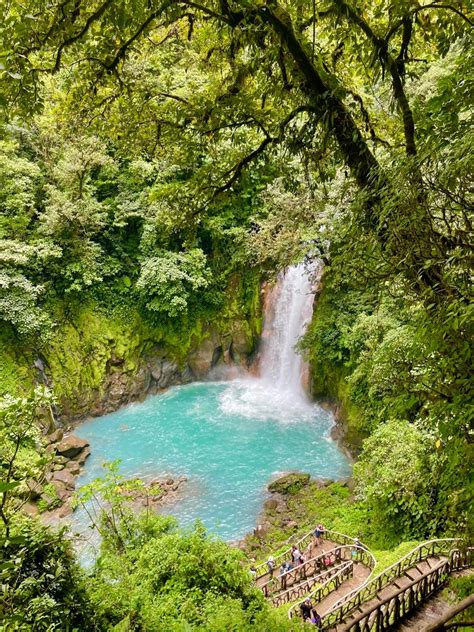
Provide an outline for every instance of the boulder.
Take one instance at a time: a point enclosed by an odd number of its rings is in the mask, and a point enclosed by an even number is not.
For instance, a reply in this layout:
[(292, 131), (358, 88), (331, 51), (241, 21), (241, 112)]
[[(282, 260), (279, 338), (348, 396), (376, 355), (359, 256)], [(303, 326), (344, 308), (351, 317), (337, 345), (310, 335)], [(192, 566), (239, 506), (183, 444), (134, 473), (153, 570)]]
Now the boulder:
[(277, 479), (268, 485), (268, 490), (273, 493), (279, 493), (285, 495), (294, 495), (308, 484), (310, 480), (310, 474), (306, 473), (290, 473)]
[(79, 474), (81, 469), (80, 464), (76, 461), (69, 461), (66, 465), (65, 467), (71, 474), (75, 476)]
[(73, 458), (80, 454), (83, 450), (89, 446), (89, 443), (85, 440), (78, 437), (74, 435), (70, 435), (63, 439), (60, 444), (56, 447), (56, 451), (58, 455), (64, 456), (68, 458)]
[(256, 537), (260, 539), (264, 538), (267, 534), (269, 530), (269, 525), (265, 524), (258, 524), (256, 528), (254, 529), (253, 533)]
[(290, 519), (285, 523), (285, 527), (294, 531), (296, 531), (298, 528), (298, 523), (295, 521)]
[(71, 514), (73, 511), (70, 501), (66, 501), (58, 510), (57, 514), (59, 518), (63, 518)]
[(75, 486), (75, 479), (73, 474), (67, 469), (62, 469), (64, 470), (54, 472), (51, 480), (54, 485), (57, 482), (62, 483), (66, 489), (74, 490)]
[(28, 502), (24, 504), (22, 508), (25, 513), (31, 516), (35, 516), (39, 514), (39, 509), (37, 505), (31, 502)]
[(53, 480), (52, 483), (54, 486), (56, 493), (57, 497), (63, 502), (64, 502), (69, 499), (71, 495), (73, 490), (69, 488), (67, 488), (63, 482)]
[(83, 450), (72, 459), (80, 465), (82, 466), (90, 455), (91, 451), (89, 447), (85, 447)]
[(46, 438), (49, 444), (56, 443), (60, 442), (63, 438), (64, 435), (64, 431), (62, 429), (58, 428), (53, 432), (47, 435)]
[(213, 340), (213, 336), (211, 336), (202, 341), (199, 347), (193, 351), (188, 357), (188, 363), (191, 370), (197, 378), (204, 377), (209, 371), (213, 365), (214, 355), (216, 349), (219, 345)]

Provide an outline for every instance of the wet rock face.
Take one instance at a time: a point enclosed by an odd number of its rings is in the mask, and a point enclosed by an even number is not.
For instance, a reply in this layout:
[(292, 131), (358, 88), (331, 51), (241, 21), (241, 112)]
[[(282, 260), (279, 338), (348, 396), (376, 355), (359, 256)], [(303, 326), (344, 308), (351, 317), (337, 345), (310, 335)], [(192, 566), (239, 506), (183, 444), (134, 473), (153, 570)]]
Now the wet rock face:
[[(100, 416), (114, 411), (132, 402), (144, 399), (148, 393), (155, 393), (172, 385), (188, 383), (195, 379), (203, 379), (216, 366), (237, 364), (248, 366), (255, 342), (254, 334), (247, 322), (237, 320), (229, 323), (228, 331), (222, 332), (211, 323), (204, 329), (197, 344), (191, 348), (184, 363), (171, 356), (169, 350), (155, 344), (141, 356), (138, 365), (130, 366), (113, 349), (107, 362), (107, 373), (104, 381), (100, 388), (77, 395), (73, 399), (61, 401), (59, 417), (61, 423), (65, 425), (72, 422), (77, 422), (91, 416)], [(56, 431), (51, 434), (50, 442), (54, 443), (62, 440), (59, 435), (60, 431)]]
[(188, 362), (190, 368), (192, 372), (197, 378), (204, 377), (209, 372), (213, 365), (214, 351), (220, 346), (216, 340), (214, 335), (211, 335), (211, 337), (207, 338), (194, 352), (189, 355)]

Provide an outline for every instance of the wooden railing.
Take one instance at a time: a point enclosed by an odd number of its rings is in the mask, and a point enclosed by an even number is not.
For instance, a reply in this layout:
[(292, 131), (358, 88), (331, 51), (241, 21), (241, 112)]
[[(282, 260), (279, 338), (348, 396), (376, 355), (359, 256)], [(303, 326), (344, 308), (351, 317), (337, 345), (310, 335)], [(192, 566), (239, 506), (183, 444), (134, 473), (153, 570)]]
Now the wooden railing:
[[(339, 547), (339, 550), (343, 550), (343, 555), (340, 555), (342, 561), (343, 556), (347, 561), (349, 554), (351, 558), (343, 565), (346, 572), (342, 573), (338, 571), (336, 581), (324, 586), (324, 592), (319, 588), (315, 590), (309, 590), (316, 582), (305, 582), (304, 585), (298, 585), (307, 590), (302, 590), (291, 600), (303, 597), (310, 597), (316, 605), (333, 590), (336, 590), (344, 580), (353, 575), (353, 567), (355, 563), (360, 563), (370, 568), (375, 564), (375, 559), (371, 552), (361, 546), (354, 545)], [(300, 605), (301, 601), (288, 611), (289, 619), (293, 616), (295, 608)], [(346, 567), (350, 561), (350, 574)], [(340, 565), (336, 568), (341, 569)]]
[(441, 588), (447, 581), (451, 572), (465, 568), (473, 565), (474, 558), (473, 554), (474, 548), (466, 551), (457, 550), (450, 552), (449, 559), (440, 561), (437, 566), (427, 571), (420, 577), (412, 581), (390, 596), (377, 602), (370, 608), (355, 617), (351, 623), (345, 628), (346, 632), (383, 632), (391, 628)]
[[(356, 539), (329, 529), (324, 532), (323, 538), (340, 545), (354, 545), (356, 541), (364, 548), (368, 550), (363, 544), (358, 542)], [(289, 548), (274, 557), (274, 561), (275, 567), (273, 573), (277, 572), (278, 567), (285, 561), (291, 559), (291, 548)], [(269, 580), (272, 575), (272, 572), (268, 570), (267, 561), (255, 566), (257, 573), (256, 579), (257, 581), (266, 576)], [(295, 542), (296, 546), (301, 550), (306, 549), (311, 541), (314, 539), (314, 529), (301, 538)], [(373, 561), (371, 567), (372, 569), (375, 565), (375, 558), (372, 556)]]
[(282, 574), (278, 575), (278, 571), (275, 569), (272, 577), (265, 583), (260, 586), (266, 598), (274, 596), (275, 592), (288, 589), (297, 583), (307, 579), (343, 561), (352, 559), (352, 552), (355, 547), (348, 545), (343, 545), (330, 550), (308, 560), (302, 564)]
[(344, 579), (353, 575), (353, 561), (346, 560), (313, 576), (307, 580), (296, 585), (287, 590), (276, 595), (271, 598), (271, 602), (273, 606), (277, 607), (284, 604), (299, 600), (308, 595), (313, 588), (317, 585), (317, 590), (320, 590), (324, 587), (337, 576), (344, 575)]
[(439, 556), (449, 556), (451, 570), (463, 568), (471, 564), (472, 553), (453, 550), (452, 546), (460, 541), (456, 539), (438, 539), (421, 544), (380, 574), (357, 589), (346, 595), (333, 605), (330, 611), (324, 614), (321, 629), (328, 630), (340, 623), (355, 609), (374, 598), (380, 590), (394, 581), (398, 577), (402, 576), (404, 572), (427, 558)]
[[(298, 590), (298, 594), (292, 595), (290, 598), (280, 603), (286, 603), (302, 597), (310, 596), (314, 604), (318, 603), (332, 592), (338, 589), (343, 582), (353, 576), (353, 569), (354, 563), (351, 561), (347, 561), (333, 568), (321, 575), (318, 583), (323, 583), (318, 588), (309, 593), (298, 589), (304, 587), (300, 585), (291, 590)], [(290, 608), (287, 615), (290, 619), (297, 614), (301, 601), (299, 601)], [(279, 603), (274, 603), (274, 605), (282, 605)], [(277, 599), (282, 596), (280, 594)]]

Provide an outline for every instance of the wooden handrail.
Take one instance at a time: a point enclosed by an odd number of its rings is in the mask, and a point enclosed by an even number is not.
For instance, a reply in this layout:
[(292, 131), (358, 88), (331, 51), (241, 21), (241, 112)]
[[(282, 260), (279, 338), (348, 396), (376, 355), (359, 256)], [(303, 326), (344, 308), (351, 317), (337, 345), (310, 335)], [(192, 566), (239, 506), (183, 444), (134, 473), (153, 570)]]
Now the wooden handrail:
[[(328, 595), (335, 589), (339, 588), (342, 582), (353, 575), (353, 568), (354, 564), (351, 560), (331, 570), (337, 570), (333, 575), (328, 577), (327, 581), (321, 586), (305, 595), (305, 598), (309, 597), (318, 603)], [(288, 618), (293, 618), (295, 610), (303, 602), (299, 601), (290, 608), (288, 612)]]
[[(373, 630), (373, 632), (381, 632), (397, 622), (409, 611), (435, 592), (448, 578), (450, 571), (450, 562), (445, 560), (405, 586), (390, 596), (380, 601), (369, 609), (354, 617), (346, 631), (360, 632), (362, 630)], [(408, 605), (403, 598), (405, 595), (409, 596)], [(413, 587), (419, 587), (418, 591), (413, 591)], [(388, 607), (393, 603), (393, 608)], [(365, 619), (367, 624), (363, 623)]]
[[(474, 605), (474, 594), (469, 596), (459, 603), (452, 607), (444, 614), (438, 618), (436, 622), (431, 624), (424, 628), (422, 632), (436, 632), (437, 630), (441, 630), (448, 629), (446, 625), (449, 621), (460, 613), (473, 605)], [(455, 623), (453, 626), (459, 624)]]
[(453, 538), (448, 538), (444, 539), (436, 539), (422, 543), (415, 548), (371, 580), (370, 576), (366, 582), (343, 597), (332, 606), (330, 610), (322, 615), (323, 619), (323, 624), (322, 629), (328, 629), (340, 622), (355, 608), (359, 607), (362, 603), (369, 600), (374, 597), (376, 593), (391, 582), (414, 564), (434, 555), (441, 553), (447, 554), (446, 544), (459, 542), (459, 539)]
[(318, 586), (317, 590), (319, 590), (327, 584), (331, 580), (345, 570), (352, 572), (353, 562), (351, 561), (345, 561), (322, 572), (317, 574), (305, 581), (300, 583), (281, 593), (270, 597), (271, 602), (273, 606), (278, 607), (286, 603), (308, 596), (312, 587), (316, 584), (322, 584), (322, 586)]
[[(266, 587), (270, 585), (274, 586), (276, 580), (280, 580), (280, 590), (285, 589), (301, 579), (308, 579), (317, 571), (326, 566), (332, 565), (338, 561), (349, 552), (349, 557), (346, 559), (352, 559), (351, 551), (356, 547), (349, 545), (341, 545), (318, 555), (282, 574), (275, 576), (276, 569), (261, 576), (260, 579), (266, 575), (270, 577), (269, 581), (259, 586), (267, 598)], [(330, 560), (330, 564), (325, 563), (328, 558)], [(292, 579), (296, 580), (289, 584)]]
[[(367, 547), (356, 538), (351, 537), (329, 529), (325, 529), (324, 534), (324, 538), (341, 545), (350, 545), (359, 542), (361, 547), (369, 551), (368, 547)], [(310, 540), (314, 539), (314, 532), (316, 526), (313, 530), (307, 533), (298, 540), (295, 545), (299, 548), (306, 548)], [(291, 547), (274, 557), (275, 568), (281, 565), (281, 563), (291, 556)], [(267, 569), (267, 562), (263, 562), (254, 567), (257, 572), (256, 581), (270, 572)], [(375, 567), (376, 561), (373, 555), (373, 564), (372, 569)], [(263, 570), (263, 572), (258, 571)]]
[[(383, 632), (396, 623), (423, 601), (437, 591), (439, 587), (445, 583), (451, 572), (474, 565), (474, 549), (470, 548), (464, 551), (456, 549), (449, 552), (449, 558), (440, 562), (437, 566), (425, 572), (418, 578), (410, 582), (387, 598), (380, 600), (371, 607), (357, 615), (345, 629), (346, 631), (353, 630), (357, 632)], [(333, 617), (324, 616), (322, 630), (328, 630), (344, 620), (351, 610), (376, 596), (377, 592), (388, 584), (384, 584), (373, 594), (365, 595), (363, 599), (360, 597), (364, 590), (358, 594), (359, 598), (356, 604), (348, 610), (340, 607), (336, 624)], [(433, 545), (443, 541), (429, 541), (429, 549), (435, 548)], [(418, 550), (423, 551), (423, 545), (419, 545), (412, 553)], [(409, 554), (399, 562), (405, 559), (413, 559)], [(334, 614), (333, 609), (329, 614)]]

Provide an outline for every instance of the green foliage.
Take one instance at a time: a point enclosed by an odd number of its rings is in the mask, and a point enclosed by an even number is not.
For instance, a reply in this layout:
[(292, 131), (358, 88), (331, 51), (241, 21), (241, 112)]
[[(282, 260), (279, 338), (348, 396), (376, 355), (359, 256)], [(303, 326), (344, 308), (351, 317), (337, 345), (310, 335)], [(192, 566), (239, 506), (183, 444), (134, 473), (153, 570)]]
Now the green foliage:
[[(33, 363), (41, 354), (63, 411), (71, 416), (85, 414), (99, 401), (106, 378), (117, 362), (132, 379), (148, 354), (162, 348), (179, 363), (209, 332), (208, 324), (244, 339), (250, 351), (260, 327), (258, 283), (264, 273), (307, 257), (320, 257), (326, 265), (313, 322), (301, 346), (312, 364), (313, 393), (341, 399), (352, 443), (368, 436), (356, 471), (360, 501), (352, 504), (341, 486), (308, 492), (301, 507), (340, 529), (384, 545), (434, 533), (467, 531), (472, 494), (472, 385), (469, 379), (472, 363), (472, 75), (473, 51), (467, 2), (457, 4), (329, 1), (314, 16), (312, 4), (294, 0), (261, 4), (247, 1), (155, 4), (149, 1), (62, 3), (28, 0), (7, 5), (0, 26), (0, 103), (4, 138), (0, 144), (0, 257), (1, 391), (25, 396), (35, 379)], [(238, 573), (239, 560), (200, 530), (182, 534), (157, 519), (156, 526), (134, 525), (144, 548), (139, 552), (134, 537), (105, 523), (103, 566), (96, 569), (95, 603), (108, 621), (126, 628), (168, 625), (168, 629), (279, 628)], [(5, 441), (2, 517), (6, 526), (36, 439), (31, 424), (34, 402), (28, 395), (22, 404), (11, 400), (4, 410), (1, 433)], [(154, 584), (150, 565), (163, 557), (167, 574)], [(119, 494), (107, 499), (129, 522)], [(47, 621), (47, 601), (39, 603), (36, 616)], [(106, 494), (113, 481), (88, 492)], [(227, 561), (225, 573), (216, 563), (219, 554)], [(194, 560), (202, 550), (204, 570)], [(214, 573), (223, 589), (213, 584)]]
[(12, 526), (11, 535), (6, 539), (3, 531), (0, 536), (0, 614), (3, 626), (9, 630), (34, 630), (42, 631), (82, 629), (93, 630), (97, 629), (92, 606), (87, 596), (85, 580), (74, 558), (70, 544), (63, 531), (53, 531), (35, 520), (18, 515)]
[[(364, 450), (359, 460), (354, 467), (354, 475), (359, 487), (359, 495), (367, 505), (375, 521), (379, 521), (389, 538), (392, 531), (403, 538), (413, 535), (423, 538), (436, 533), (438, 525), (432, 523), (428, 517), (432, 517), (431, 497), (432, 473), (439, 465), (439, 458), (434, 450), (434, 440), (405, 421), (391, 420), (379, 427), (364, 443)], [(403, 442), (398, 439), (403, 436)]]
[(24, 485), (26, 479), (34, 479), (41, 474), (47, 461), (41, 450), (39, 420), (41, 414), (49, 414), (51, 404), (54, 400), (52, 394), (44, 387), (38, 387), (27, 397), (14, 397), (7, 394), (0, 402), (0, 517), (4, 531), (4, 536), (7, 542), (10, 536), (12, 519), (21, 507), (21, 495), (27, 491)]
[[(94, 609), (103, 622), (136, 630), (170, 630), (193, 629), (224, 630), (231, 620), (236, 629), (259, 629), (257, 621), (263, 621), (262, 614), (273, 620), (261, 593), (252, 583), (251, 578), (243, 563), (243, 553), (209, 536), (199, 523), (187, 531), (177, 530), (175, 519), (158, 515), (148, 510), (138, 514), (131, 506), (129, 492), (144, 488), (140, 481), (125, 481), (118, 471), (118, 462), (106, 466), (105, 476), (82, 488), (77, 499), (92, 518), (94, 526), (99, 529), (102, 537), (101, 553), (89, 581), (89, 592)], [(262, 629), (271, 629), (269, 622)]]
[(145, 298), (146, 307), (152, 311), (161, 312), (171, 317), (187, 312), (190, 300), (195, 296), (197, 291), (208, 286), (210, 278), (209, 271), (206, 267), (206, 258), (201, 249), (194, 249), (184, 253), (164, 253), (160, 256), (155, 256), (146, 260), (141, 267), (141, 272), (137, 282), (137, 288)]

